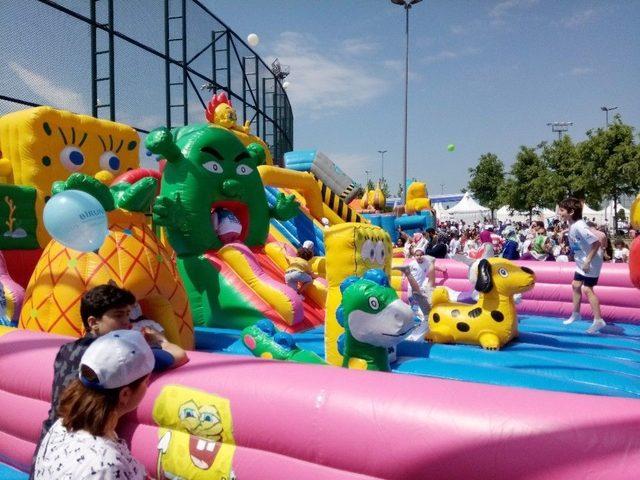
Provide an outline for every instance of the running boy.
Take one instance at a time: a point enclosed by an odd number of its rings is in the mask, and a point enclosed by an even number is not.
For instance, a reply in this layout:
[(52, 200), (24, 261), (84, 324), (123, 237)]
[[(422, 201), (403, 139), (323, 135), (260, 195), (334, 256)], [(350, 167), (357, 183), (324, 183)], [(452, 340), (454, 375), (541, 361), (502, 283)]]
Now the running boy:
[(570, 317), (562, 323), (569, 324), (580, 318), (580, 305), (583, 288), (590, 303), (594, 318), (592, 324), (586, 333), (595, 334), (607, 325), (601, 316), (600, 303), (593, 289), (597, 282), (603, 262), (603, 257), (599, 238), (593, 233), (582, 219), (582, 205), (580, 201), (571, 197), (560, 202), (558, 212), (561, 219), (569, 222), (569, 241), (575, 256), (576, 270), (572, 284), (573, 292), (573, 311)]

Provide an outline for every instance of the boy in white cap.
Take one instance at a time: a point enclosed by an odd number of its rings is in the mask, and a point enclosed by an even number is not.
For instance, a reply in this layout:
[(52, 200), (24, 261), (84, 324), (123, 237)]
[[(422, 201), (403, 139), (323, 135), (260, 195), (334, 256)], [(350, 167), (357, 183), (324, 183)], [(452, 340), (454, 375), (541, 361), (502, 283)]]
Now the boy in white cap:
[(119, 419), (124, 415), (136, 409), (146, 393), (149, 376), (155, 365), (154, 355), (141, 332), (130, 330), (115, 330), (93, 341), (82, 356), (77, 377), (62, 393), (58, 410), (59, 417), (42, 441), (37, 452), (34, 473), (35, 480), (107, 478), (123, 478), (138, 480), (147, 478), (144, 466), (132, 456), (126, 443), (116, 435), (116, 429)]

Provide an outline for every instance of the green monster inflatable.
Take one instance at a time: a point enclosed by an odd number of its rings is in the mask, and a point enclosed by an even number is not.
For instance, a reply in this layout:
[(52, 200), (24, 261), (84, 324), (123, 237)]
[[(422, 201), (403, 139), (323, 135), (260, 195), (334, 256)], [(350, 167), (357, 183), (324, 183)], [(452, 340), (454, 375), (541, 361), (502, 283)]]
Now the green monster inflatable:
[(206, 124), (188, 126), (171, 130), (160, 128), (153, 131), (146, 138), (146, 149), (168, 160), (161, 181), (161, 195), (157, 198), (153, 208), (153, 217), (155, 224), (166, 227), (168, 239), (178, 256), (177, 263), (189, 297), (195, 325), (242, 329), (265, 317), (249, 305), (235, 289), (224, 280), (215, 264), (205, 256), (207, 251), (220, 249), (225, 243), (215, 227), (225, 219), (232, 218), (236, 228), (233, 240), (249, 247), (263, 246), (267, 239), (270, 219), (287, 220), (299, 214), (299, 206), (292, 196), (279, 195), (274, 209), (269, 207), (257, 166), (264, 162), (265, 152), (262, 146), (256, 143), (244, 147), (234, 134), (223, 128)]

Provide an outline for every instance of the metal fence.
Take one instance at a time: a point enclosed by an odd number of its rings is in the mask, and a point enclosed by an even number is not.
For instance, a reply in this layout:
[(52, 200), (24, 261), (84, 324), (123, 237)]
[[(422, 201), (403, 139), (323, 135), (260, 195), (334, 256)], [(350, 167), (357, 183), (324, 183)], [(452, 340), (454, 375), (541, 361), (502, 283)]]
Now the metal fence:
[(0, 114), (30, 106), (47, 105), (130, 124), (143, 133), (160, 125), (177, 126), (204, 121), (204, 110), (213, 92), (226, 91), (238, 112), (238, 123), (251, 122), (252, 132), (263, 138), (271, 149), (274, 162), (282, 164), (283, 154), (293, 149), (293, 115), (287, 95), (282, 86), (282, 75), (274, 70), (234, 32), (198, 0), (22, 0), (18, 2), (0, 1)]

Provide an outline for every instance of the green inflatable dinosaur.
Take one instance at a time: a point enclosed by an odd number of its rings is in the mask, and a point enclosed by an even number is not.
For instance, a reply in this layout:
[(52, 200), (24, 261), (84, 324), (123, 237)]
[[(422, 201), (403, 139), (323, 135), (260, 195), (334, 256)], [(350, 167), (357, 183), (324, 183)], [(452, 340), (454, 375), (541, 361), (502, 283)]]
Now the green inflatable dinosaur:
[(255, 247), (264, 245), (268, 235), (270, 219), (287, 220), (299, 214), (299, 206), (293, 197), (280, 194), (274, 208), (269, 207), (257, 167), (265, 160), (265, 152), (262, 146), (256, 143), (244, 147), (234, 134), (226, 129), (208, 124), (200, 124), (174, 129), (160, 128), (153, 131), (146, 138), (146, 149), (168, 160), (162, 175), (161, 192), (153, 207), (153, 219), (156, 224), (166, 228), (168, 240), (178, 256), (177, 264), (189, 297), (195, 325), (244, 329), (264, 316), (249, 305), (239, 293), (220, 276), (219, 269), (205, 255), (207, 251), (220, 249), (225, 244), (216, 227), (225, 219), (232, 218), (236, 230), (232, 241)]
[(354, 276), (346, 278), (341, 285), (343, 297), (335, 316), (345, 329), (344, 336), (339, 342), (344, 341), (343, 356), (343, 367), (384, 371), (390, 371), (388, 349), (398, 344), (416, 327), (415, 315), (409, 306), (399, 299), (394, 289), (390, 287), (385, 273), (381, 270), (368, 270), (362, 278)]

